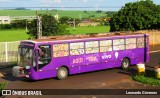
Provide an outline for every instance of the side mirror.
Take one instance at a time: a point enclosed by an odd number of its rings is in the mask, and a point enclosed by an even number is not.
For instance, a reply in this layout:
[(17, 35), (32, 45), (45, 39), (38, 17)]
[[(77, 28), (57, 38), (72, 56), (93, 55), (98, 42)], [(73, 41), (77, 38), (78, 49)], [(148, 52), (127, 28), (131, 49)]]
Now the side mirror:
[(30, 69), (32, 67), (29, 66), (25, 66), (25, 69)]

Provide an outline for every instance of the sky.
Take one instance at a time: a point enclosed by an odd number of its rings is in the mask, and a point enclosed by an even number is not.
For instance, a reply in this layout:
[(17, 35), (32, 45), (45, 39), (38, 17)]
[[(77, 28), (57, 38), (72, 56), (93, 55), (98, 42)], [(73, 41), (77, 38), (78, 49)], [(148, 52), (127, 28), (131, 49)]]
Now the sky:
[[(121, 8), (121, 7), (125, 5), (125, 3), (132, 2), (141, 1), (139, 0), (0, 0), (0, 6), (1, 8), (10, 7), (59, 7), (59, 9), (66, 10), (117, 10)], [(160, 6), (160, 0), (152, 0), (155, 4), (159, 4)], [(67, 7), (92, 7), (90, 8), (65, 8)]]

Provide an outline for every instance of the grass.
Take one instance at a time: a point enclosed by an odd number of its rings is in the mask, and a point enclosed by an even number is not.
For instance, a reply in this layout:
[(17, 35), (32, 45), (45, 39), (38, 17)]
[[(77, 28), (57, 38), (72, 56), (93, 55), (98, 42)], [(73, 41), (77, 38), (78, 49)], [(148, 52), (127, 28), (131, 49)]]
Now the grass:
[(147, 72), (143, 75), (140, 75), (136, 74), (132, 76), (132, 79), (142, 83), (144, 84), (148, 84), (156, 86), (160, 86), (160, 79), (155, 78), (155, 72), (153, 70), (150, 70), (146, 71)]
[[(58, 14), (60, 18), (61, 17), (66, 16), (74, 18), (86, 18), (92, 15), (94, 15), (96, 17), (106, 16), (105, 12), (100, 13), (96, 13), (96, 11), (87, 11), (87, 13), (83, 12), (85, 11), (70, 10), (56, 10), (58, 11), (54, 10), (38, 10), (39, 15), (40, 14), (44, 14), (46, 13), (54, 15)], [(0, 10), (0, 16), (36, 16), (36, 10)]]
[[(3, 36), (0, 38), (0, 42), (6, 42), (15, 41), (24, 40), (28, 39), (29, 35), (27, 35), (25, 29), (11, 29), (9, 30), (0, 30), (0, 36)], [(110, 26), (95, 26), (97, 27), (90, 26), (86, 26), (88, 27), (76, 27), (76, 29), (75, 29), (72, 27), (67, 28), (67, 30), (69, 30), (71, 34), (79, 34), (94, 33), (100, 33), (109, 32), (110, 28)], [(3, 43), (3, 45), (0, 44), (0, 47), (5, 47)]]
[(19, 29), (15, 30), (11, 29), (12, 30), (0, 30), (0, 37), (1, 35), (0, 42), (1, 42), (0, 45), (0, 55), (1, 53), (0, 57), (0, 65), (4, 65), (2, 64), (1, 63), (6, 61), (6, 56), (5, 49), (6, 49), (5, 45), (6, 43), (3, 43), (4, 42), (8, 42), (10, 43), (7, 43), (8, 57), (8, 61), (11, 62), (15, 62), (17, 59), (16, 55), (17, 57), (16, 51), (18, 51), (18, 48), (19, 42), (10, 42), (8, 41), (15, 41), (28, 39), (28, 36), (25, 32), (25, 30), (17, 30)]
[[(0, 54), (1, 54), (0, 57), (0, 62), (4, 62), (6, 61), (5, 48), (5, 43), (3, 43), (4, 42), (17, 41), (21, 40), (25, 40), (28, 39), (29, 36), (26, 33), (25, 29), (17, 30), (19, 29), (12, 29), (10, 30), (0, 30), (0, 36), (3, 36), (0, 39), (0, 41), (1, 42), (3, 42), (1, 44), (0, 42)], [(100, 33), (109, 32), (110, 27), (108, 26), (98, 26), (94, 27), (92, 26), (88, 26), (86, 27), (76, 27), (76, 29), (75, 29), (72, 27), (67, 28), (70, 32), (72, 34), (78, 34), (93, 33)], [(17, 60), (16, 53), (18, 50), (18, 48), (19, 42), (15, 42), (13, 43), (7, 43), (8, 49), (7, 47), (8, 51), (8, 58), (9, 56), (8, 61), (10, 62), (15, 61)]]
[(15, 41), (24, 40), (28, 39), (29, 36), (27, 35), (25, 29), (11, 29), (9, 30), (0, 30), (0, 34), (1, 38), (0, 37), (0, 42), (4, 42)]
[(69, 30), (71, 34), (80, 34), (93, 33), (105, 33), (110, 31), (110, 26), (95, 26), (97, 27), (91, 26), (87, 26), (85, 27), (76, 27), (76, 29), (75, 29), (72, 27), (68, 28), (68, 30)]
[(3, 82), (5, 83), (0, 83), (0, 94), (2, 89), (3, 90), (7, 85), (7, 83)]

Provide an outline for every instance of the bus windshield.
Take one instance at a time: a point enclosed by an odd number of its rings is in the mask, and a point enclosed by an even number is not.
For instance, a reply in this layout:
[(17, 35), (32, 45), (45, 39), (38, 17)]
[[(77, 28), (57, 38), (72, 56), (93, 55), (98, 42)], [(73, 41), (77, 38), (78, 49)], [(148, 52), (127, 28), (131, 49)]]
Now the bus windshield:
[(30, 66), (32, 61), (33, 49), (29, 47), (19, 47), (18, 60), (18, 65), (21, 66)]

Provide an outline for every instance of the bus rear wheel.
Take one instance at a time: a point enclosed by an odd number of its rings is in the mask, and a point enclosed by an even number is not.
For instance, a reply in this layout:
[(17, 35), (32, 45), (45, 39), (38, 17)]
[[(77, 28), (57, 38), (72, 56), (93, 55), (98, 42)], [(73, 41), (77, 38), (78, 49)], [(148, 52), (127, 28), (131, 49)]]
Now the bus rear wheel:
[(128, 69), (129, 65), (130, 67), (130, 60), (128, 58), (124, 58), (122, 61), (122, 65), (121, 63), (122, 69), (124, 69), (124, 70)]
[(60, 67), (58, 70), (57, 74), (57, 78), (60, 80), (66, 79), (68, 76), (68, 72), (67, 68), (63, 67)]

